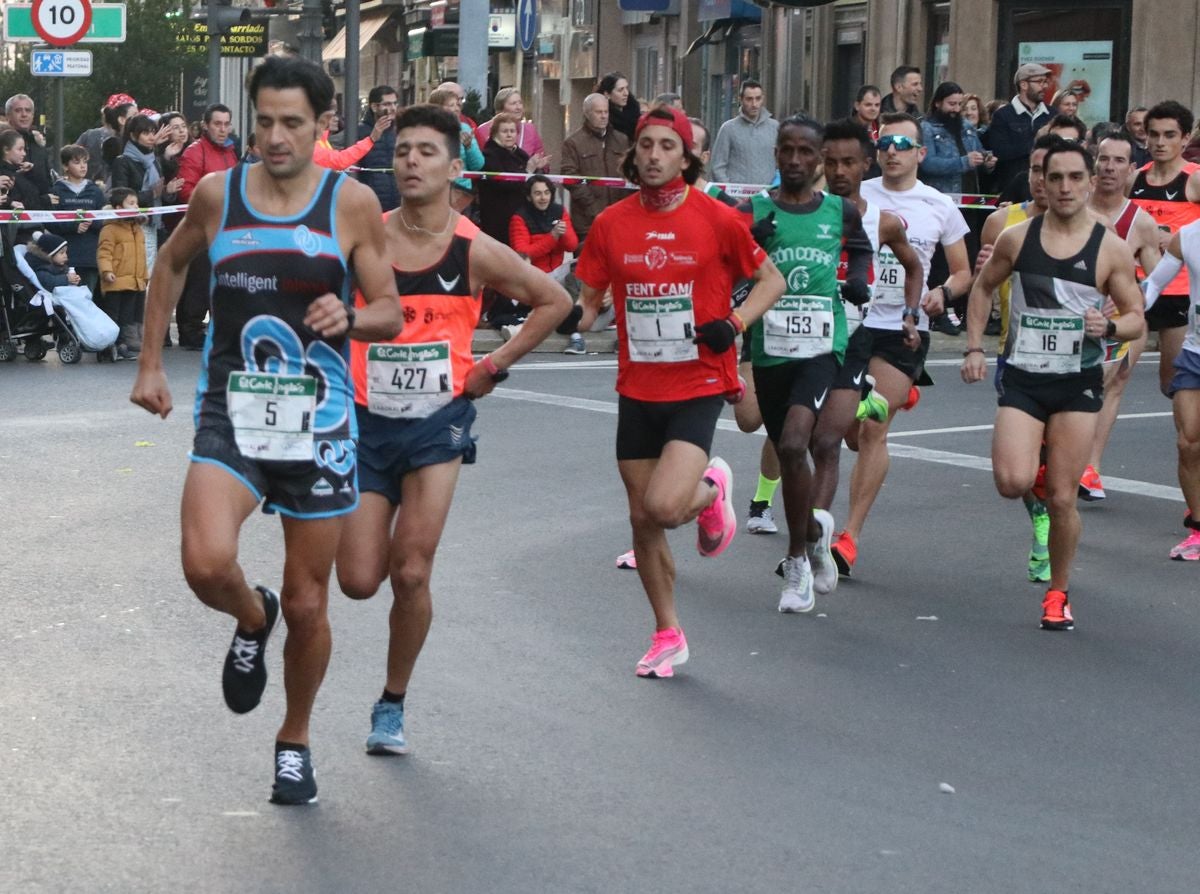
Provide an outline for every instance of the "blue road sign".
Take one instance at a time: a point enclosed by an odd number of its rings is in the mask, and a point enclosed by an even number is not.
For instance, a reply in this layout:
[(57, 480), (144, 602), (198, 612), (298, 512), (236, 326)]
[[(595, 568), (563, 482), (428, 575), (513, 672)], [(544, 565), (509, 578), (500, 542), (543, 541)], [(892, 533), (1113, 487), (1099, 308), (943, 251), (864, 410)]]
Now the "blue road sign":
[(538, 33), (538, 13), (536, 0), (519, 0), (517, 8), (517, 25), (520, 44), (523, 51), (528, 52), (533, 48)]
[(31, 69), (33, 75), (42, 75), (63, 74), (65, 66), (65, 53), (52, 51), (33, 51), (31, 58)]

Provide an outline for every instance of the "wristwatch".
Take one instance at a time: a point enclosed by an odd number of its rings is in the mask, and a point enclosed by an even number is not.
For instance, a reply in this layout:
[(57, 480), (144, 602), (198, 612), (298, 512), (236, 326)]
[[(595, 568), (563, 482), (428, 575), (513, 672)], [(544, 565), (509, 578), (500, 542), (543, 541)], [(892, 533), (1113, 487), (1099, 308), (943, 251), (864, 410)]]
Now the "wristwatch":
[(347, 328), (344, 334), (348, 334), (355, 327), (356, 319), (356, 311), (353, 306), (347, 305), (346, 310)]
[(954, 299), (953, 293), (947, 283), (940, 286), (943, 293), (944, 301), (948, 306)]
[(917, 307), (910, 307), (906, 306), (902, 312), (902, 322), (904, 318), (911, 317), (915, 324), (919, 323), (920, 313), (920, 309)]

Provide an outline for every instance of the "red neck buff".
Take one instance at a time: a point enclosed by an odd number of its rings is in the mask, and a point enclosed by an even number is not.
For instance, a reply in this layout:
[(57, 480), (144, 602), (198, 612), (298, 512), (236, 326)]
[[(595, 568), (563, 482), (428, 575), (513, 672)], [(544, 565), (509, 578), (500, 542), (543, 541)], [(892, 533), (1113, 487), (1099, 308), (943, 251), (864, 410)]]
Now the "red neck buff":
[(673, 180), (659, 187), (652, 187), (644, 184), (640, 184), (640, 197), (643, 207), (652, 211), (664, 211), (681, 200), (687, 191), (687, 185), (683, 177), (679, 175)]

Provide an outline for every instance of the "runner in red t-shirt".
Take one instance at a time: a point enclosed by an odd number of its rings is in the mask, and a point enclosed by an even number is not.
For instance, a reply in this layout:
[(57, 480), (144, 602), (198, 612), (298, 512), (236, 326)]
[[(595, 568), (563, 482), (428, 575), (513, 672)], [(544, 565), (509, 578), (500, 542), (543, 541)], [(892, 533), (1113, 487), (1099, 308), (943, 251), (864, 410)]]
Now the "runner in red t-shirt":
[[(575, 274), (584, 286), (574, 315), (581, 329), (589, 327), (611, 286), (618, 334), (618, 467), (627, 490), (638, 571), (657, 620), (651, 647), (635, 668), (639, 676), (669, 677), (688, 657), (687, 644), (675, 610), (673, 561), (664, 532), (697, 519), (700, 555), (714, 556), (726, 550), (736, 530), (729, 466), (723, 460), (707, 458), (723, 401), (741, 397), (733, 343), (746, 326), (759, 318), (785, 291), (783, 278), (752, 238), (743, 219), (733, 210), (689, 187), (701, 173), (690, 124), (682, 111), (659, 107), (642, 116), (622, 172), (640, 191), (608, 208), (594, 222)], [(755, 280), (750, 294), (739, 311), (730, 313), (730, 296), (734, 283), (748, 276)]]
[[(490, 237), (449, 206), (449, 188), (461, 171), (459, 125), (452, 113), (438, 106), (410, 106), (397, 116), (394, 165), (402, 204), (384, 217), (387, 252), (404, 309), (404, 331), (390, 342), (353, 345), (351, 358), (357, 420), (360, 505), (345, 523), (337, 554), (338, 581), (344, 593), (356, 599), (370, 598), (390, 574), (393, 594), (385, 686), (372, 711), (372, 729), (365, 743), (369, 754), (405, 754), (409, 748), (404, 732), (404, 696), (432, 619), (430, 580), (434, 560), (462, 464), (474, 462), (475, 446), (471, 432), (476, 400), (491, 392), (505, 370), (542, 341), (570, 310), (570, 296), (551, 278)], [(472, 356), (472, 338), (481, 310), (481, 292), (488, 285), (533, 308), (519, 334), (477, 363)]]

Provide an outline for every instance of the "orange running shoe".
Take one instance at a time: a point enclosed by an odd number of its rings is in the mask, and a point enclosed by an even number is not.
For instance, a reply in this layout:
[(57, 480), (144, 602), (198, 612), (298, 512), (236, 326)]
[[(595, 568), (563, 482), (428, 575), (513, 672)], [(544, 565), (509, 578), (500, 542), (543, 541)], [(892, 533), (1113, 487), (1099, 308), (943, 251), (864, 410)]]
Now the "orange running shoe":
[(1074, 630), (1074, 624), (1067, 592), (1052, 589), (1047, 591), (1043, 601), (1043, 615), (1041, 621), (1041, 628), (1045, 630)]
[(1080, 480), (1079, 487), (1079, 497), (1088, 502), (1101, 501), (1106, 498), (1101, 479), (1097, 471), (1092, 465), (1088, 465), (1085, 470)]
[(900, 408), (901, 411), (910, 411), (919, 403), (921, 395), (921, 390), (917, 385), (911, 385), (906, 402)]
[(847, 577), (851, 575), (852, 569), (857, 557), (857, 549), (855, 541), (845, 530), (835, 535), (835, 538), (830, 550), (839, 573)]

